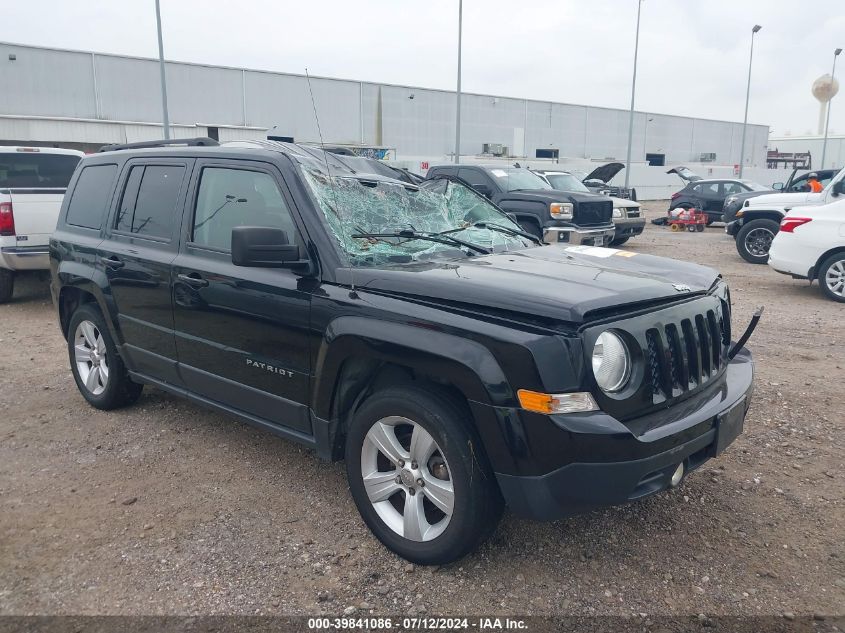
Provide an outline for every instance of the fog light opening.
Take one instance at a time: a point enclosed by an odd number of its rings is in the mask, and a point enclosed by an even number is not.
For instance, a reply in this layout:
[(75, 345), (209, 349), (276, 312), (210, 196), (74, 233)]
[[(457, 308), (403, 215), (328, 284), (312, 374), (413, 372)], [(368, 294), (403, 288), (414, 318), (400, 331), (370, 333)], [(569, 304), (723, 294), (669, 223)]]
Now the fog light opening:
[(679, 485), (683, 477), (685, 470), (683, 462), (680, 462), (671, 477), (670, 484), (673, 488)]

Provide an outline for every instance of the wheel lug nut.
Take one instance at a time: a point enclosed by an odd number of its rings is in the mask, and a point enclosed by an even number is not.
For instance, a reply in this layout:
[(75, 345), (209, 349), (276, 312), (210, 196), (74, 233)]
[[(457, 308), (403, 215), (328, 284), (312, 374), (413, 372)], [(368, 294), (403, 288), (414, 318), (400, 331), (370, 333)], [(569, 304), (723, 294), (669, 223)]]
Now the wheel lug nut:
[(425, 486), (425, 482), (420, 478), (419, 477), (416, 481), (417, 485), (421, 487)]
[(411, 496), (414, 496), (416, 492), (417, 491), (413, 488), (409, 488), (409, 490), (408, 491)]
[(418, 467), (418, 465), (416, 461), (412, 461), (411, 466), (412, 469), (417, 469)]
[(395, 478), (395, 482), (398, 484), (402, 483), (401, 482), (401, 478), (402, 477), (398, 476)]
[(405, 466), (405, 461), (400, 459), (398, 462), (398, 466), (401, 468)]

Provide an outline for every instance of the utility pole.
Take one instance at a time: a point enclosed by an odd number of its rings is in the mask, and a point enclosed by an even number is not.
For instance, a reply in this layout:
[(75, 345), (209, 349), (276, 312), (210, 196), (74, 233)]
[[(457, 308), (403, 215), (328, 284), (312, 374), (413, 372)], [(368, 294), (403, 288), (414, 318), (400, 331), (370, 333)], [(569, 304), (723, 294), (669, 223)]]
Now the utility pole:
[[(828, 137), (828, 133), (830, 113), (832, 97), (831, 99), (827, 104), (827, 109), (825, 126), (824, 131), (824, 137), (820, 168), (824, 169), (825, 158), (826, 154), (826, 148)], [(838, 48), (834, 50), (833, 66), (831, 76), (831, 84), (832, 88), (835, 88), (835, 72), (836, 60), (838, 56), (842, 51), (842, 48)]]
[(755, 25), (752, 29), (750, 53), (749, 61), (745, 110), (744, 118), (741, 141), (741, 146), (739, 168), (739, 178), (743, 178), (744, 166), (744, 155), (746, 134), (750, 91), (751, 72), (752, 68), (754, 36), (762, 27), (759, 25)]
[(457, 165), (460, 161), (461, 120), (461, 61), (462, 39), (462, 0), (459, 0), (458, 33), (458, 51), (457, 62), (456, 117), (455, 162)]
[(638, 5), (636, 29), (634, 58), (630, 108), (627, 152), (624, 187), (628, 190), (630, 181), (630, 167), (632, 148), (633, 122), (634, 117), (635, 95), (637, 67), (639, 34), (641, 9), (643, 0), (638, 0)]
[(159, 55), (161, 90), (163, 118), (164, 139), (170, 139), (170, 131), (166, 85), (165, 67), (163, 45), (160, 6), (160, 0), (155, 0), (156, 17), (158, 41)]

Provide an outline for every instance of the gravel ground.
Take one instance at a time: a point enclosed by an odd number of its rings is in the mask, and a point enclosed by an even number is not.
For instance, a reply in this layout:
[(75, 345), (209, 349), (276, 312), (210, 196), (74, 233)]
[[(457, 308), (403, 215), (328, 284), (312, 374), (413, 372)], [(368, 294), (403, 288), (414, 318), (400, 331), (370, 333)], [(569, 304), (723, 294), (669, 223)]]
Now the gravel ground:
[[(387, 552), (366, 530), (349, 496), (342, 463), (328, 465), (300, 447), (148, 387), (137, 405), (105, 414), (86, 405), (73, 383), (46, 284), (36, 278), (22, 279), (14, 301), (0, 309), (0, 614), (399, 614), (614, 614), (833, 615), (845, 613), (845, 547), (843, 543), (843, 450), (845, 425), (843, 307), (823, 298), (816, 287), (743, 262), (720, 227), (697, 234), (676, 234), (652, 225), (625, 247), (633, 251), (683, 258), (718, 267), (733, 289), (735, 329), (743, 328), (757, 305), (766, 305), (764, 318), (750, 343), (757, 362), (757, 387), (744, 435), (720, 457), (690, 476), (681, 487), (636, 503), (554, 523), (532, 523), (507, 515), (492, 538), (476, 553), (449, 567), (420, 569)], [(663, 213), (664, 203), (648, 203), (650, 218)]]

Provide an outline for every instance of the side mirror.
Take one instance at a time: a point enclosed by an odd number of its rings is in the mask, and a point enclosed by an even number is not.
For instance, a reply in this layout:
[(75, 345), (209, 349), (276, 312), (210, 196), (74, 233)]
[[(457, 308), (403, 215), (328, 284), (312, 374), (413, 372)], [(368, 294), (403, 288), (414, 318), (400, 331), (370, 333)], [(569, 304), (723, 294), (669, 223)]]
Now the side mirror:
[(485, 184), (476, 184), (472, 185), (476, 192), (489, 198), (492, 196), (492, 190), (490, 186)]
[(845, 180), (840, 179), (839, 181), (835, 182), (832, 188), (832, 196), (838, 196), (845, 193)]
[(775, 182), (777, 183), (773, 183), (772, 188), (774, 190), (779, 191), (783, 190), (784, 186), (784, 182)]
[(284, 230), (276, 228), (243, 226), (239, 226), (232, 229), (231, 246), (232, 261), (235, 266), (277, 268), (285, 267), (292, 268), (308, 267), (308, 260), (300, 260), (299, 246), (290, 243), (287, 234)]

